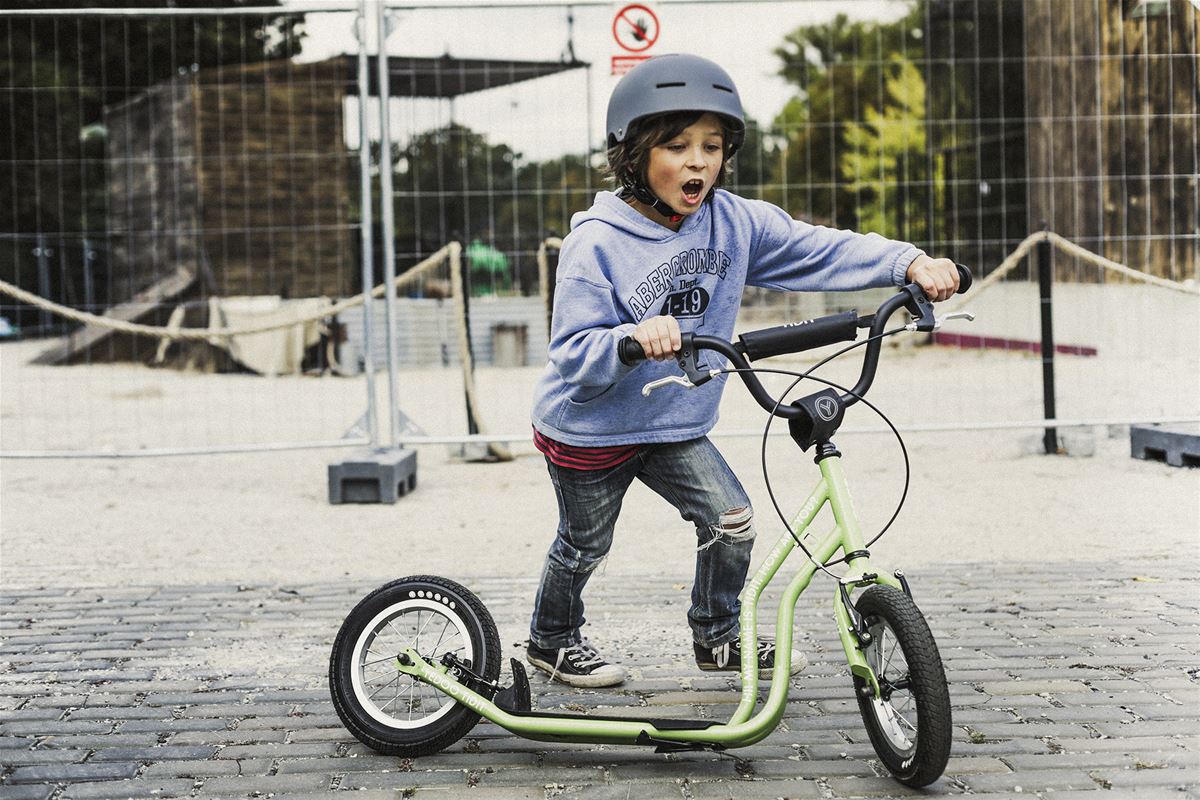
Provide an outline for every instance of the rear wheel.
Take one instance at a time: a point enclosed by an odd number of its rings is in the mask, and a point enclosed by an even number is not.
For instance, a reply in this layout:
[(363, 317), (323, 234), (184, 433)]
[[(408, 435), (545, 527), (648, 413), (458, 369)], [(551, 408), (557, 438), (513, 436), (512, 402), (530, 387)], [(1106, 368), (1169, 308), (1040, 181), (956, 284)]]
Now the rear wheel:
[(432, 576), (414, 576), (389, 583), (364, 598), (344, 620), (332, 648), (329, 677), (331, 694), (337, 713), (349, 731), (365, 745), (384, 754), (414, 757), (438, 752), (464, 736), (479, 721), (479, 716), (440, 691), (399, 670), (398, 655), (409, 647), (434, 665), (448, 652), (470, 665), (471, 670), (493, 682), (499, 676), (500, 650), (498, 633), (489, 612), (472, 592), (450, 580)]
[(874, 586), (865, 591), (855, 605), (863, 617), (872, 639), (862, 650), (880, 685), (880, 697), (873, 696), (866, 680), (855, 677), (855, 687), (861, 713), (871, 741), (880, 759), (897, 780), (910, 787), (922, 787), (938, 779), (947, 766), (951, 745), (951, 709), (945, 673), (934, 639), (922, 614), (906, 594), (889, 586)]

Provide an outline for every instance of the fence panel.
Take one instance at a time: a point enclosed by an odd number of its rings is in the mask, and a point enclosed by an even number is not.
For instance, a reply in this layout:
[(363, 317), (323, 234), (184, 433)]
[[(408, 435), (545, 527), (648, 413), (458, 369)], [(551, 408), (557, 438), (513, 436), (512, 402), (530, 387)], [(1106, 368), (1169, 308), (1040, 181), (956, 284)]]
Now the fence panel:
[[(716, 55), (740, 85), (749, 127), (728, 188), (778, 204), (798, 219), (905, 239), (989, 273), (1029, 235), (1045, 226), (1101, 255), (1178, 284), (1200, 281), (1200, 85), (1197, 74), (1200, 16), (1188, 0), (1157, 2), (951, 0), (847, 4), (663, 2), (654, 5), (655, 41), (621, 39), (614, 5), (587, 1), (554, 6), (432, 5), (395, 11), (387, 58), (397, 273), (456, 241), (463, 243), (466, 318), (446, 262), (402, 290), (397, 346), (404, 371), (399, 401), (429, 433), (465, 434), (467, 414), (457, 399), (472, 365), (482, 380), (531, 386), (545, 355), (546, 317), (537, 255), (545, 240), (568, 233), (571, 216), (604, 187), (604, 105), (621, 71), (643, 55), (685, 50)], [(158, 9), (0, 12), (0, 280), (70, 308), (149, 325), (201, 328), (306, 315), (314, 303), (333, 303), (361, 292), (358, 106), (368, 103), (367, 135), (377, 145), (380, 128), (374, 58), (366, 85), (357, 82), (354, 6), (332, 10)], [(171, 342), (89, 326), (7, 295), (0, 297), (2, 451), (113, 451), (333, 444), (354, 429), (368, 401), (360, 355), (369, 344), (376, 369), (385, 366), (382, 312), (366, 336), (359, 308), (257, 341), (269, 355), (259, 361), (222, 339)], [(1061, 415), (1120, 420), (1200, 415), (1195, 296), (1132, 283), (1084, 259), (1060, 253), (1055, 262)], [(952, 399), (947, 421), (965, 426), (1037, 419), (1040, 373), (1028, 347), (1039, 339), (1033, 269), (1021, 265), (979, 297), (979, 322), (948, 339), (958, 381), (939, 370), (937, 390)], [(743, 326), (873, 305), (879, 294), (790, 296), (747, 290)], [(479, 393), (491, 429), (525, 437), (527, 390)], [(474, 348), (474, 364), (463, 365), (458, 340), (464, 325)], [(375, 224), (373, 276), (383, 279), (381, 229)], [(421, 381), (437, 382), (438, 405), (424, 410)], [(378, 149), (373, 147), (371, 189), (378, 210)]]

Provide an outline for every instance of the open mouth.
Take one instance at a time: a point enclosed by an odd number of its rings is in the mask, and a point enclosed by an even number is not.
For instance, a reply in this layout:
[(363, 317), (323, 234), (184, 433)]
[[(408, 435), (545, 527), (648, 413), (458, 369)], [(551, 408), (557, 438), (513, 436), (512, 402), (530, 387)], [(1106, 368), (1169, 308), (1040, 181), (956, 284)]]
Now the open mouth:
[(682, 188), (682, 193), (685, 201), (690, 205), (698, 204), (702, 198), (705, 184), (701, 179), (693, 179), (686, 182)]

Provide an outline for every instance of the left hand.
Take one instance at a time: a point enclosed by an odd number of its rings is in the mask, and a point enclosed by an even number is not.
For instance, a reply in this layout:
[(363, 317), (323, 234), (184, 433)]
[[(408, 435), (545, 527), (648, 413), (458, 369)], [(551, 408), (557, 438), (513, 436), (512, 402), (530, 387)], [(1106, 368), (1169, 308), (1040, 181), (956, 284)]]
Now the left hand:
[(959, 273), (953, 261), (945, 258), (934, 259), (922, 254), (911, 263), (906, 273), (906, 278), (909, 282), (918, 284), (932, 302), (939, 302), (950, 298), (957, 292), (959, 285)]

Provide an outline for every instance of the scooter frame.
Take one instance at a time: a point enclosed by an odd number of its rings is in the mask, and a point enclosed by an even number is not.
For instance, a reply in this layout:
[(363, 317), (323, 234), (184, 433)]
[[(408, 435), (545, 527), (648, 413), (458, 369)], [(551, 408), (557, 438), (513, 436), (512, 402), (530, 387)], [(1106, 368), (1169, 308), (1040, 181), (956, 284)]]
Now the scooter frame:
[(501, 727), (524, 738), (540, 741), (693, 747), (719, 749), (745, 747), (761, 741), (777, 728), (787, 704), (793, 624), (796, 604), (819, 567), (841, 550), (848, 559), (849, 575), (840, 579), (832, 603), (841, 643), (852, 674), (866, 682), (873, 698), (881, 696), (878, 682), (861, 649), (870, 637), (850, 600), (853, 590), (880, 583), (907, 592), (907, 583), (900, 572), (890, 575), (872, 571), (837, 450), (826, 443), (817, 458), (822, 478), (793, 519), (790, 532), (780, 537), (741, 593), (740, 642), (743, 653), (756, 651), (758, 610), (763, 591), (807, 534), (810, 526), (825, 504), (830, 506), (836, 525), (829, 533), (806, 546), (811, 553), (786, 587), (777, 611), (776, 655), (770, 692), (757, 714), (759, 673), (756, 659), (742, 660), (740, 704), (724, 724), (709, 720), (654, 720), (537, 712), (512, 712), (452, 677), (449, 665), (428, 663), (410, 648), (397, 657), (397, 669), (432, 686)]

